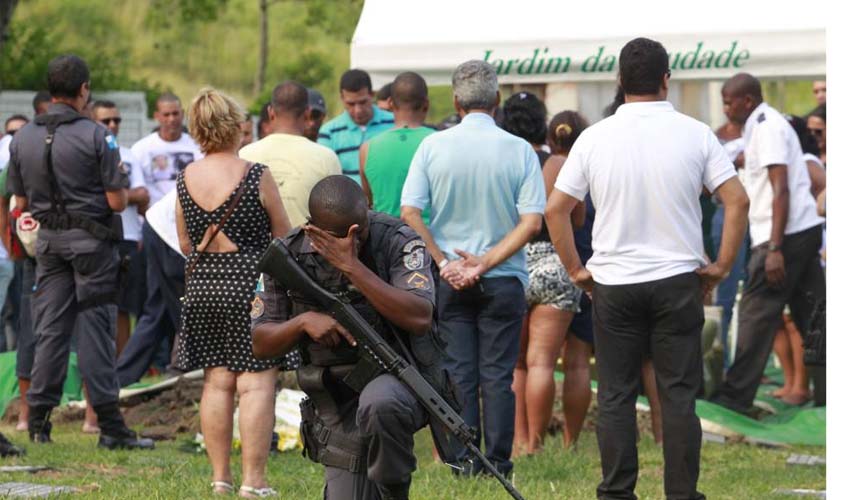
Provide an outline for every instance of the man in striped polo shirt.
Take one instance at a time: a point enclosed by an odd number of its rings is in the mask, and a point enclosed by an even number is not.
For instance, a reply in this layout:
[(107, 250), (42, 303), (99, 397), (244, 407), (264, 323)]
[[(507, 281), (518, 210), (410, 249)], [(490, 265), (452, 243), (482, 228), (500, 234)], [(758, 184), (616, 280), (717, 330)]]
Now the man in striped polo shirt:
[(342, 75), (340, 83), (340, 92), (345, 111), (322, 126), (318, 136), (318, 143), (331, 148), (338, 156), (344, 174), (350, 177), (360, 184), (359, 165), (359, 149), (364, 142), (393, 127), (395, 121), (391, 112), (379, 109), (373, 103), (373, 95), (371, 79), (365, 71), (351, 68)]

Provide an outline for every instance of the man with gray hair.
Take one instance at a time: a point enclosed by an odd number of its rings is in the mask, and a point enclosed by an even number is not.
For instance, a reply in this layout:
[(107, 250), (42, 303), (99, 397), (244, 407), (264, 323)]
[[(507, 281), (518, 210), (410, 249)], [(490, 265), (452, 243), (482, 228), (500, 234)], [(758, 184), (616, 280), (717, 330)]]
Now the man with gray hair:
[[(462, 416), (469, 425), (482, 428), (479, 396), (484, 401), (483, 430), (486, 457), (504, 474), (509, 474), (514, 466), (510, 460), (514, 430), (515, 402), (511, 384), (518, 353), (520, 332), (526, 309), (524, 290), (528, 280), (525, 254), (521, 247), (540, 231), (546, 196), (539, 162), (531, 144), (496, 127), (493, 115), (500, 102), (496, 73), (492, 66), (483, 61), (473, 60), (461, 64), (452, 76), (454, 106), (461, 118), (460, 124), (424, 138), (411, 163), (401, 198), (401, 218), (422, 237), (429, 252), (438, 264), (441, 279), (437, 290), (439, 325), (448, 344), (446, 366), (464, 400)], [(481, 473), (478, 462), (464, 468), (464, 474)], [(422, 210), (430, 206), (430, 223), (427, 227), (421, 216)]]

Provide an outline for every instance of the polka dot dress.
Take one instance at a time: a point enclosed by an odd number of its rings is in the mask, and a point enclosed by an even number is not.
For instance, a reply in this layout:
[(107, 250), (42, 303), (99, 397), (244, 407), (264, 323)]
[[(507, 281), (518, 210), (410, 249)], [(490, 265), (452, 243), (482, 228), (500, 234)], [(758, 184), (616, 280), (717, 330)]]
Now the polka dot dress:
[[(202, 255), (187, 282), (182, 314), (181, 342), (177, 344), (177, 365), (184, 370), (224, 366), (233, 371), (261, 371), (280, 365), (279, 360), (258, 360), (252, 354), (250, 308), (259, 274), (257, 270), (258, 259), (270, 242), (270, 221), (259, 199), (259, 182), (266, 165), (253, 164), (244, 180), (246, 187), (238, 204), (217, 237), (225, 235), (239, 247), (237, 252), (214, 253), (208, 252)], [(226, 201), (211, 213), (198, 206), (185, 188), (184, 171), (179, 174), (177, 188), (189, 235), (194, 249), (201, 242), (210, 224), (219, 223), (241, 184), (239, 184)], [(187, 258), (186, 270), (199, 255), (193, 251)]]

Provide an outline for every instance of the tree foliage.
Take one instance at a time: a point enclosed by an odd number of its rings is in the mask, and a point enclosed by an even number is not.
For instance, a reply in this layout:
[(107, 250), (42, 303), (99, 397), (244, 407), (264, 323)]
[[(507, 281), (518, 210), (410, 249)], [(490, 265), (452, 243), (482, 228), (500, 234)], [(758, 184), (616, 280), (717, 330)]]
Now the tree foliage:
[(226, 6), (228, 0), (150, 0), (145, 19), (147, 26), (154, 28), (171, 28), (177, 25), (182, 27), (193, 25), (197, 23), (216, 21)]
[[(256, 97), (252, 90), (258, 61), (259, 27), (258, 1), (253, 0), (28, 0), (19, 3), (9, 28), (9, 41), (0, 51), (0, 89), (44, 89), (47, 62), (57, 54), (72, 52), (85, 58), (92, 70), (93, 90), (140, 90), (146, 92), (149, 111), (155, 98), (164, 90), (173, 91), (186, 102), (204, 85), (213, 85), (241, 100), (244, 105), (255, 111), (268, 101), (273, 87), (283, 80), (292, 79), (320, 90), (325, 97), (330, 116), (342, 111), (337, 84), (343, 71), (349, 68), (349, 46), (364, 0), (275, 0), (268, 10), (268, 57), (265, 84)], [(435, 122), (452, 112), (449, 90), (432, 87), (430, 121)]]

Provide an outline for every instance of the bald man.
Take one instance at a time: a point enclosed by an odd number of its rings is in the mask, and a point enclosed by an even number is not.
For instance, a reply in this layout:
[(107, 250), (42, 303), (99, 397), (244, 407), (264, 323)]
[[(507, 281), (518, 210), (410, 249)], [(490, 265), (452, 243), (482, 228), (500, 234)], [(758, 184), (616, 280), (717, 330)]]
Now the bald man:
[[(325, 466), (325, 498), (329, 500), (407, 500), (416, 460), (413, 453), (414, 433), (426, 424), (428, 415), (399, 379), (371, 367), (369, 359), (360, 355), (354, 339), (331, 315), (294, 294), (265, 274), (252, 307), (254, 354), (261, 359), (280, 357), (297, 349), (304, 362), (296, 373), (301, 387), (310, 397), (302, 407), (306, 448), (309, 458)], [(309, 196), (310, 222), (294, 230), (282, 240), (306, 272), (329, 292), (344, 296), (398, 353), (407, 352), (410, 345), (414, 353), (430, 339), (435, 298), (431, 259), (420, 236), (398, 219), (368, 210), (366, 197), (355, 181), (342, 175), (326, 177), (315, 185)]]
[[(360, 170), (362, 186), (371, 206), (374, 210), (399, 218), (401, 210), (401, 192), (410, 167), (410, 163), (423, 139), (436, 131), (424, 124), (429, 107), (427, 87), (425, 80), (418, 74), (413, 72), (406, 72), (397, 76), (391, 85), (392, 93), (386, 98), (393, 113), (395, 124), (394, 128), (366, 142), (360, 149)], [(428, 224), (428, 209), (423, 214), (424, 223)]]
[(331, 175), (341, 174), (341, 166), (337, 156), (332, 150), (305, 137), (305, 131), (311, 116), (312, 109), (309, 103), (309, 93), (305, 87), (295, 81), (285, 81), (275, 86), (268, 109), (269, 122), (266, 136), (257, 142), (247, 145), (240, 150), (239, 156), (246, 160), (267, 165), (277, 185), (292, 227), (302, 225), (308, 216), (308, 196), (311, 190), (318, 181)]
[[(743, 183), (750, 199), (749, 222), (752, 251), (747, 268), (747, 278), (740, 303), (738, 335), (735, 357), (724, 382), (713, 397), (714, 402), (739, 412), (748, 412), (751, 408), (773, 345), (775, 333), (781, 326), (784, 307), (788, 304), (796, 325), (803, 335), (809, 327), (809, 321), (815, 303), (825, 298), (825, 277), (819, 261), (823, 219), (817, 215), (815, 202), (811, 193), (809, 176), (798, 136), (782, 114), (764, 103), (760, 82), (748, 73), (740, 73), (728, 80), (722, 88), (724, 111), (730, 121), (742, 124), (742, 136), (745, 141)], [(784, 401), (791, 404), (803, 404), (807, 398)]]

